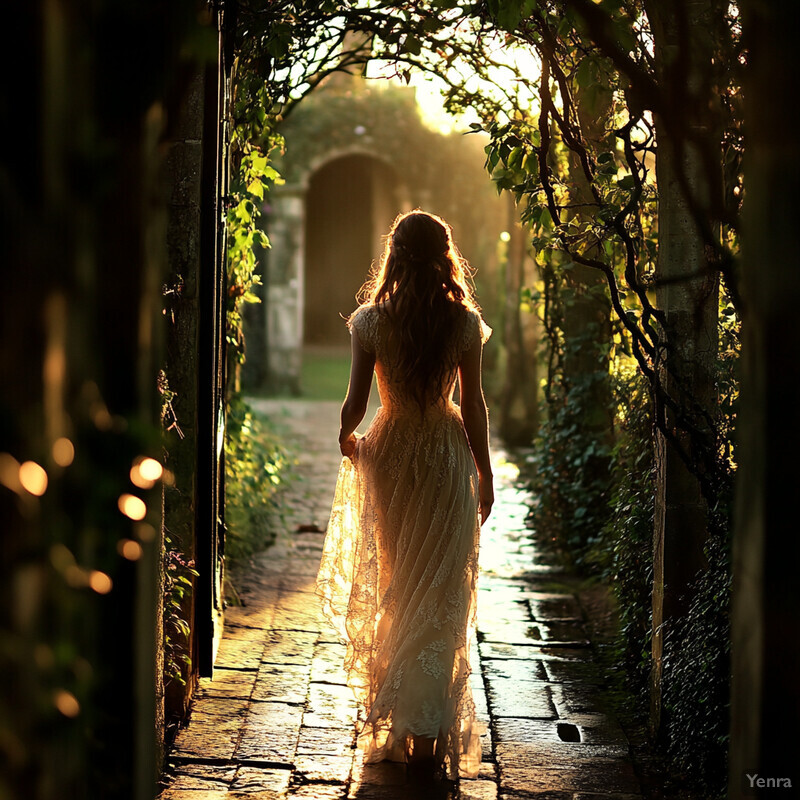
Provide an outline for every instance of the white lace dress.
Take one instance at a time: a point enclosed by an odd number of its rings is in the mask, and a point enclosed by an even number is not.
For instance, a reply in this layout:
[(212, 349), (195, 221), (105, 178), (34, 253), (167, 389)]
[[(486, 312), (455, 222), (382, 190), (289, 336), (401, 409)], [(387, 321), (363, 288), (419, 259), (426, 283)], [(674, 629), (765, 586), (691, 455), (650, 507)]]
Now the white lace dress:
[(347, 644), (346, 667), (350, 684), (367, 715), (358, 739), (368, 761), (403, 760), (409, 735), (437, 737), (436, 751), (451, 778), (476, 776), (481, 760), (480, 725), (476, 719), (470, 684), (470, 645), (475, 626), (479, 534), (477, 473), (459, 410), (452, 398), (460, 355), (478, 339), (485, 341), (491, 332), (477, 313), (464, 309), (440, 397), (423, 412), (401, 385), (392, 381), (387, 318), (371, 306), (362, 306), (348, 321), (366, 350), (376, 355), (375, 366), (381, 405), (351, 459), (342, 459), (316, 587), (326, 614)]

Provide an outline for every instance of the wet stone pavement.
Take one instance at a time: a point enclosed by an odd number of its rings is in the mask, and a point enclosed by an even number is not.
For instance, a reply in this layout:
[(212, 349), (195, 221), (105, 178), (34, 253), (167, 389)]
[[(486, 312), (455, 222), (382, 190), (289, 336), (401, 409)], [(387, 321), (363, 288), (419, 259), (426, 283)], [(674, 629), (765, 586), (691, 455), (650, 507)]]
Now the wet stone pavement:
[[(276, 545), (257, 557), (235, 578), (242, 605), (226, 609), (226, 626), (212, 679), (201, 679), (189, 724), (179, 732), (167, 761), (170, 780), (159, 800), (271, 800), (275, 798), (402, 800), (428, 796), (406, 783), (404, 764), (363, 765), (354, 744), (359, 714), (341, 668), (345, 650), (323, 618), (313, 588), (340, 457), (336, 443), (338, 402), (255, 400), (252, 404), (288, 429), (298, 448), (300, 477), (291, 491), (291, 513)], [(439, 795), (466, 800), (632, 800), (641, 796), (623, 729), (603, 710), (601, 677), (594, 665), (578, 599), (560, 584), (558, 568), (533, 545), (525, 526), (525, 494), (515, 487), (516, 469), (495, 446), (496, 505), (482, 532), (478, 610), (478, 638), (472, 653), (473, 689), (479, 714), (488, 727), (483, 740), (483, 763), (479, 778), (439, 790)]]

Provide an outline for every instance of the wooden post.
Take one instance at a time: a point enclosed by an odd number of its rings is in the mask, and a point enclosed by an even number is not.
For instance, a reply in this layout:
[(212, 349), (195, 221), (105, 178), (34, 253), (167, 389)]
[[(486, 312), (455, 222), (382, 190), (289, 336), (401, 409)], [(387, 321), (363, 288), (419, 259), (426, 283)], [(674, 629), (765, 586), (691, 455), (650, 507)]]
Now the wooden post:
[[(797, 454), (800, 449), (800, 429), (797, 424), (800, 395), (798, 304), (800, 300), (800, 272), (797, 268), (797, 220), (800, 213), (800, 160), (793, 104), (786, 102), (786, 89), (799, 81), (797, 46), (800, 28), (795, 4), (789, 0), (766, 3), (749, 0), (741, 4), (749, 60), (744, 91), (748, 135), (745, 168), (746, 195), (743, 226), (743, 280), (742, 405), (738, 431), (740, 468), (737, 474), (733, 558), (731, 731), (728, 794), (729, 798), (789, 796), (800, 783), (797, 761), (798, 737), (794, 722), (800, 718), (800, 633), (798, 629), (800, 586), (796, 573), (800, 557), (797, 516)], [(792, 778), (793, 790), (751, 789), (745, 772), (765, 779)]]
[[(689, 141), (675, 142), (665, 119), (656, 117), (659, 245), (657, 268), (657, 305), (663, 312), (665, 345), (662, 356), (662, 381), (665, 391), (684, 407), (693, 403), (713, 417), (716, 400), (714, 374), (717, 351), (718, 277), (714, 269), (708, 264), (701, 233), (686, 195), (686, 186), (702, 208), (710, 191), (708, 174), (695, 147)], [(662, 698), (669, 676), (664, 669), (664, 658), (669, 654), (671, 622), (686, 612), (689, 601), (689, 583), (705, 565), (703, 547), (707, 537), (707, 505), (698, 479), (682, 460), (678, 447), (683, 449), (691, 460), (699, 460), (699, 452), (687, 433), (681, 431), (671, 410), (665, 410), (666, 427), (675, 434), (676, 441), (670, 441), (658, 430), (655, 441), (656, 491), (654, 534), (653, 636), (651, 682), (651, 729), (658, 734), (664, 733)], [(685, 4), (690, 34), (681, 42), (674, 7), (665, 0), (651, 0), (645, 4), (654, 34), (656, 64), (666, 97), (673, 91), (691, 108), (703, 107), (701, 102), (689, 104), (684, 93), (694, 97), (703, 91), (703, 67), (710, 56), (701, 45), (703, 38), (697, 34), (711, 6), (705, 0)], [(688, 78), (688, 85), (675, 86), (673, 78), (679, 60)], [(686, 126), (703, 124), (705, 120), (691, 119)]]

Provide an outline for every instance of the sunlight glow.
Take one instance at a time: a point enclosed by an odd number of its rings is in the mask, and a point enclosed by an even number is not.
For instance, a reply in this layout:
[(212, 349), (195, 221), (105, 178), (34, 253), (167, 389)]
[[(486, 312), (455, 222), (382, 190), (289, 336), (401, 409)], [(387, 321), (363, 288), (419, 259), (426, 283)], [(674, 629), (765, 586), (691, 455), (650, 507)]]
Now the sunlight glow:
[(121, 495), (118, 500), (118, 508), (124, 515), (135, 521), (141, 521), (146, 515), (146, 505), (141, 499), (133, 495), (125, 493)]
[(23, 488), (31, 494), (37, 496), (41, 496), (45, 493), (48, 483), (48, 479), (46, 471), (38, 464), (32, 461), (26, 461), (19, 466), (19, 480)]
[(61, 437), (54, 442), (52, 448), (52, 457), (56, 464), (61, 467), (66, 467), (72, 464), (75, 454), (75, 449), (73, 443), (67, 437)]
[(502, 480), (512, 483), (519, 478), (520, 471), (518, 466), (513, 462), (503, 457), (497, 457), (493, 465), (494, 474)]
[[(492, 40), (484, 36), (483, 43), (486, 49), (486, 63), (481, 65), (481, 73), (468, 63), (455, 58), (448, 66), (443, 60), (441, 76), (415, 69), (409, 70), (407, 83), (414, 87), (421, 118), (428, 127), (444, 135), (466, 131), (471, 123), (483, 123), (480, 113), (472, 104), (460, 114), (450, 114), (444, 109), (449, 83), (460, 84), (465, 92), (481, 95), (498, 104), (494, 110), (501, 112), (498, 121), (503, 122), (513, 117), (518, 110), (531, 112), (538, 108), (536, 77), (540, 74), (541, 64), (531, 48), (515, 45), (503, 36), (498, 35)], [(398, 73), (398, 67), (391, 62), (374, 59), (366, 67), (366, 77), (388, 79), (403, 85)]]

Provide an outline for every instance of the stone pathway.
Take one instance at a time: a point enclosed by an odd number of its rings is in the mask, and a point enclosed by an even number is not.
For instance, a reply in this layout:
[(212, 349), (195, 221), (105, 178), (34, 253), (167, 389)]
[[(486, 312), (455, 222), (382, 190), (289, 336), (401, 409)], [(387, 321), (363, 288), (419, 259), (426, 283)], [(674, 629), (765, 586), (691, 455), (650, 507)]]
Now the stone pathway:
[[(345, 649), (322, 619), (313, 587), (340, 457), (336, 443), (339, 403), (257, 400), (252, 405), (286, 425), (299, 445), (301, 479), (292, 492), (290, 518), (276, 545), (256, 558), (236, 583), (243, 605), (227, 608), (225, 633), (216, 661), (214, 679), (202, 679), (188, 726), (180, 731), (168, 759), (170, 781), (160, 800), (311, 799), (407, 800), (421, 796), (406, 785), (403, 764), (362, 765), (354, 744), (358, 712), (341, 668)], [(624, 732), (602, 709), (602, 681), (595, 669), (578, 599), (559, 583), (558, 568), (533, 546), (525, 526), (525, 495), (515, 487), (516, 468), (494, 447), (497, 503), (482, 533), (478, 611), (478, 637), (472, 657), (474, 694), (480, 715), (487, 725), (481, 773), (476, 780), (464, 780), (448, 796), (465, 800), (633, 800), (641, 797)]]

